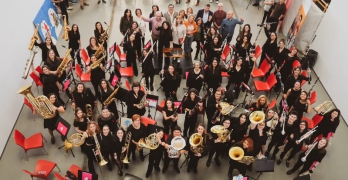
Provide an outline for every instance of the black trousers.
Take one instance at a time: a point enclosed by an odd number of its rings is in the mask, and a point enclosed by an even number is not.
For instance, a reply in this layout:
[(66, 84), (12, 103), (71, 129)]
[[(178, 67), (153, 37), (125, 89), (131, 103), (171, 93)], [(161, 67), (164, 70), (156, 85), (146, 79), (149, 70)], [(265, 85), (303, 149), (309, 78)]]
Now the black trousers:
[(170, 158), (169, 159), (168, 154), (166, 154), (164, 160), (164, 164), (163, 169), (167, 169), (171, 160), (173, 161), (173, 165), (174, 169), (179, 169), (178, 164), (180, 157), (179, 155), (179, 158)]
[[(230, 164), (228, 172), (230, 174), (232, 174), (233, 170), (236, 169), (240, 172), (239, 173), (243, 175), (244, 177), (246, 173), (247, 165), (245, 164), (239, 163), (237, 162), (233, 160), (231, 160), (230, 159)], [(231, 162), (232, 161), (233, 161), (235, 162)]]
[(134, 75), (137, 76), (138, 76), (138, 71), (137, 67), (136, 58), (128, 58), (126, 59), (127, 65), (127, 67), (132, 67), (133, 69)]
[(269, 18), (270, 14), (268, 11), (264, 11), (263, 20), (262, 18), (262, 23), (261, 23), (262, 25), (265, 21), (265, 20)]
[(284, 141), (284, 138), (280, 137), (276, 137), (277, 133), (276, 136), (274, 133), (272, 137), (272, 138), (269, 144), (268, 143), (267, 151), (270, 152), (274, 146), (273, 156), (274, 156), (278, 153), (279, 149), (279, 146), (283, 145)]
[[(71, 58), (73, 58), (72, 64), (74, 68), (75, 65), (75, 55), (76, 51), (79, 51), (79, 48), (80, 47), (68, 47), (73, 49), (72, 50), (70, 53)], [(79, 54), (79, 52), (78, 53), (76, 56), (77, 63), (81, 65), (81, 58)]]
[[(277, 18), (269, 17), (267, 21), (268, 22), (269, 22), (273, 24), (271, 24), (270, 23), (270, 28), (269, 32), (276, 32), (278, 26), (279, 20)], [(272, 23), (272, 22), (275, 22), (273, 23)]]
[(60, 2), (59, 4), (60, 10), (61, 8), (62, 15), (65, 15), (66, 21), (69, 25), (68, 15), (67, 8), (67, 7), (65, 3), (66, 2)]
[(88, 159), (88, 170), (89, 168), (88, 172), (95, 173), (94, 165), (93, 162), (96, 161), (96, 156), (95, 156), (93, 151), (94, 147), (95, 146), (85, 146), (85, 148), (84, 152), (86, 155)]
[[(129, 160), (130, 158), (131, 153), (132, 155), (132, 157), (135, 157), (135, 151), (139, 151), (136, 149), (136, 145), (134, 143), (130, 143), (130, 145), (128, 151), (128, 156), (127, 154), (128, 158)], [(144, 157), (143, 153), (143, 149), (142, 148), (139, 152), (139, 156), (142, 157)], [(135, 158), (131, 158), (133, 159)]]
[(154, 80), (154, 73), (144, 73), (145, 82), (148, 89), (150, 86), (153, 86)]
[(302, 144), (300, 145), (295, 144), (295, 142), (288, 142), (285, 146), (283, 151), (280, 155), (280, 159), (283, 159), (287, 152), (292, 148), (291, 152), (288, 158), (287, 159), (287, 160), (291, 160), (296, 154), (297, 153), (302, 149)]
[(221, 153), (222, 153), (225, 146), (225, 143), (213, 143), (211, 147), (211, 150), (209, 152), (208, 160), (206, 160), (210, 162), (214, 154), (215, 154), (214, 160), (215, 159), (219, 159)]
[(189, 156), (190, 156), (188, 164), (188, 169), (193, 169), (197, 170), (198, 162), (200, 158), (200, 157), (194, 155), (193, 153), (189, 152)]
[(162, 153), (157, 154), (159, 153), (156, 153), (150, 152), (149, 157), (149, 162), (148, 166), (147, 173), (151, 173), (153, 169), (154, 165), (155, 167), (159, 167), (160, 162), (163, 155), (163, 151), (160, 152)]
[[(227, 43), (228, 45), (232, 39), (233, 35), (231, 36), (227, 36)], [(222, 40), (223, 41), (224, 41), (226, 37), (224, 34)]]
[(177, 95), (172, 93), (172, 91), (170, 91), (166, 90), (165, 93), (165, 97), (167, 98), (172, 97), (173, 101), (178, 101), (177, 96)]
[[(245, 75), (243, 81), (244, 83), (248, 85), (249, 80), (251, 75), (252, 70), (252, 66), (251, 68), (249, 67), (248, 66), (245, 70)], [(242, 88), (243, 89), (245, 89), (243, 85)]]
[(297, 161), (293, 168), (291, 170), (295, 171), (297, 170), (303, 165), (302, 169), (300, 170), (299, 174), (301, 174), (309, 170), (313, 163), (313, 161), (310, 161), (302, 162), (301, 158), (304, 156), (299, 156)]
[[(197, 121), (197, 115), (194, 115), (190, 117), (187, 116), (189, 115), (186, 115), (184, 125), (183, 136), (188, 137), (187, 131), (188, 132), (190, 133), (188, 134), (192, 134), (195, 130), (195, 128)], [(196, 111), (195, 113), (197, 113)]]
[[(194, 40), (195, 43), (196, 41), (196, 52), (195, 57), (198, 57), (198, 55), (201, 49), (200, 46), (200, 42), (202, 41), (198, 40)], [(197, 0), (197, 2), (198, 2), (198, 1)]]

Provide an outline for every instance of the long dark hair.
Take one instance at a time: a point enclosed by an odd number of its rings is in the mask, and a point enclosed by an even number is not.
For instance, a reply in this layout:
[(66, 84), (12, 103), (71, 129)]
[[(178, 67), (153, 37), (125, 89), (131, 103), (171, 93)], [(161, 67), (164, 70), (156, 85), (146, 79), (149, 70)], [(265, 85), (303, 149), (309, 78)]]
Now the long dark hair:
[(330, 120), (331, 118), (331, 114), (336, 111), (338, 114), (338, 116), (334, 119), (335, 123), (337, 120), (338, 122), (341, 120), (339, 120), (341, 113), (342, 112), (338, 109), (336, 108), (334, 109), (333, 109), (324, 115), (324, 116), (328, 116)]
[(128, 10), (130, 12), (130, 16), (128, 17), (132, 18), (132, 14), (131, 10), (127, 8), (124, 12), (124, 16), (122, 17), (126, 18), (127, 18), (126, 12), (127, 14)]
[(104, 30), (102, 25), (99, 21), (95, 23), (95, 30), (98, 31), (100, 30), (97, 29), (97, 25), (100, 24), (101, 28), (101, 33), (105, 32), (104, 31)]
[(194, 88), (192, 88), (188, 90), (187, 95), (188, 93), (188, 99), (187, 97), (186, 101), (191, 101), (190, 95), (192, 92), (196, 94), (194, 101), (196, 101), (194, 102), (198, 101), (199, 98), (197, 97), (199, 94), (198, 90)]
[[(240, 32), (239, 36), (241, 41), (242, 41), (244, 36), (248, 36), (248, 41), (250, 41), (250, 39), (249, 39), (251, 35), (251, 28), (250, 24), (245, 24)], [(247, 34), (249, 35), (244, 35), (245, 33), (245, 27), (248, 26), (249, 28), (249, 30)]]
[[(164, 21), (162, 24), (162, 27), (160, 32), (161, 36), (166, 35), (171, 35), (172, 33), (171, 27), (168, 21)], [(165, 24), (169, 27), (166, 29), (164, 29), (164, 24)]]
[(86, 92), (86, 88), (84, 84), (80, 82), (81, 83), (77, 83), (74, 89), (74, 93), (76, 90), (76, 94), (78, 91), (77, 89), (79, 85), (82, 85), (83, 87), (82, 95), (83, 94), (87, 93)]
[(127, 134), (125, 130), (121, 127), (118, 127), (115, 132), (114, 138), (116, 138), (114, 139), (118, 141), (119, 139), (117, 135), (117, 133), (120, 129), (123, 133), (122, 141), (125, 141)]
[(57, 57), (57, 56), (54, 51), (53, 49), (49, 49), (47, 52), (47, 58), (46, 62), (47, 64), (51, 64), (54, 62), (50, 60), (49, 55), (50, 52), (53, 52), (55, 56), (54, 57), (54, 61), (59, 59)]
[(75, 25), (77, 27), (76, 34), (80, 35), (79, 30), (79, 28), (77, 24), (73, 24), (71, 30), (71, 32), (74, 32), (73, 28), (74, 28)]
[(174, 109), (174, 103), (172, 98), (170, 97), (165, 100), (164, 108), (162, 109), (167, 109), (168, 111), (167, 101), (171, 101), (172, 103), (171, 102), (173, 111)]

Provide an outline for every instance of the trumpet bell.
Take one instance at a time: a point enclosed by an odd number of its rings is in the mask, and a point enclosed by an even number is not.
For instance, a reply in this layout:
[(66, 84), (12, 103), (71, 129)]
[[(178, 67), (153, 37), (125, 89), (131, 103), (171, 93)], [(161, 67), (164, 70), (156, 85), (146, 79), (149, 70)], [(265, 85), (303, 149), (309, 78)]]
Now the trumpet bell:
[(249, 117), (249, 118), (252, 123), (256, 123), (257, 124), (263, 122), (265, 119), (265, 113), (262, 111), (255, 111), (251, 113)]
[(229, 151), (229, 157), (234, 160), (237, 161), (242, 160), (244, 156), (244, 152), (242, 148), (238, 147), (232, 147)]
[(184, 138), (180, 137), (174, 137), (171, 142), (171, 144), (172, 148), (178, 151), (183, 149), (186, 145), (186, 142)]

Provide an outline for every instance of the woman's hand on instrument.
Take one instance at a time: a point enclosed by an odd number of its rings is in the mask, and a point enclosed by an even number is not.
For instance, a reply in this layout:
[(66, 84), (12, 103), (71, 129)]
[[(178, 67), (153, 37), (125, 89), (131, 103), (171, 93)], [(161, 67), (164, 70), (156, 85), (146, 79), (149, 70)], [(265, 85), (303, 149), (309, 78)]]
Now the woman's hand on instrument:
[(56, 111), (58, 108), (54, 106), (52, 108), (53, 111)]
[(273, 118), (276, 120), (280, 119), (279, 118), (278, 114), (276, 113), (275, 113)]
[(194, 154), (195, 156), (200, 157), (201, 155), (201, 153), (198, 153)]
[(279, 120), (281, 122), (283, 122), (285, 118), (285, 117), (282, 116)]
[(124, 147), (122, 147), (122, 153), (126, 151), (126, 148)]
[(291, 134), (290, 137), (292, 140), (294, 138), (294, 134)]
[(172, 91), (172, 94), (175, 95), (176, 93), (176, 91)]
[(99, 150), (96, 150), (95, 153), (95, 155), (98, 155), (100, 153)]
[(313, 147), (314, 146), (311, 144), (306, 147), (309, 149)]
[(221, 139), (219, 138), (218, 137), (215, 141), (215, 143), (217, 143), (221, 142)]
[(203, 79), (205, 77), (201, 74), (198, 76)]

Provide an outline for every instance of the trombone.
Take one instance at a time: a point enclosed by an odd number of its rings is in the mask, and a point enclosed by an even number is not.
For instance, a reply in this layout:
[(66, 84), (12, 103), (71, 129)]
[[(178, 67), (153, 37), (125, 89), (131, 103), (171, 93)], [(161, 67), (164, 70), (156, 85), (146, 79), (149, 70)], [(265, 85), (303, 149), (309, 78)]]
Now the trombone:
[(323, 115), (330, 111), (334, 108), (334, 105), (332, 101), (325, 101), (325, 102), (321, 104), (315, 108), (314, 109), (315, 112), (319, 114)]

